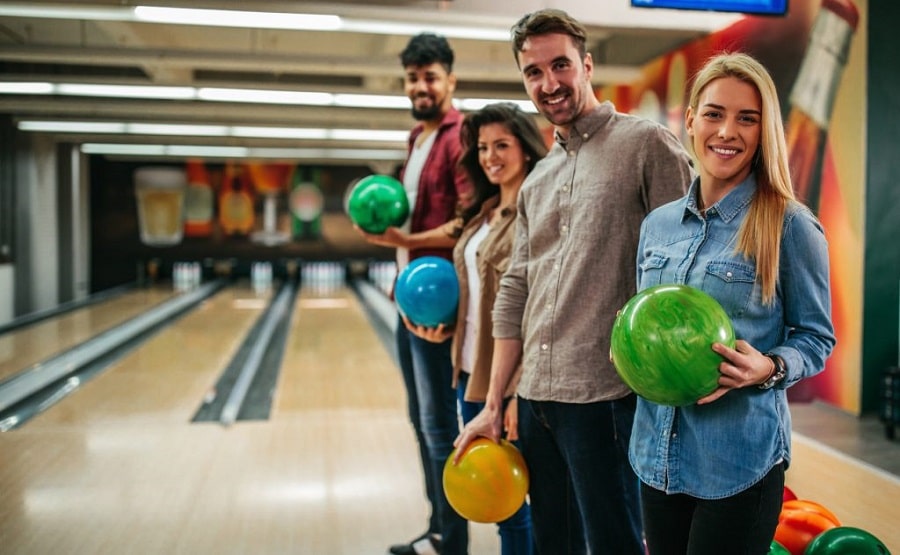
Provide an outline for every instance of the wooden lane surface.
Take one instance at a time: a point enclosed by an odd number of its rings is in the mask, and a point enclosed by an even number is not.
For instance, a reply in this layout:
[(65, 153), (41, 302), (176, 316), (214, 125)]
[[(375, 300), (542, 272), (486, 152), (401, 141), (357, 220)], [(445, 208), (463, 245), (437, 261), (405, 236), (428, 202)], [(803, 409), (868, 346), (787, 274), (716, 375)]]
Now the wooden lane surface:
[(101, 303), (89, 306), (0, 335), (0, 381), (5, 380), (23, 369), (85, 341), (130, 319), (149, 308), (166, 300), (175, 295), (170, 288), (145, 288), (133, 290)]
[(269, 295), (260, 298), (248, 289), (229, 288), (221, 291), (152, 336), (137, 350), (132, 352), (83, 386), (80, 390), (29, 423), (27, 428), (35, 430), (65, 426), (109, 426), (117, 424), (180, 424), (189, 422), (203, 400), (240, 346), (245, 335), (265, 308)]
[[(293, 425), (297, 433), (292, 439), (298, 462), (293, 472), (304, 474), (302, 490), (315, 487), (321, 496), (320, 512), (305, 516), (302, 541), (295, 553), (351, 554), (384, 554), (388, 545), (410, 539), (425, 529), (427, 514), (422, 473), (415, 439), (406, 412), (406, 395), (398, 367), (372, 328), (354, 295), (346, 290), (324, 295), (304, 289), (298, 299), (291, 335), (288, 339), (271, 419), (275, 425)], [(471, 523), (470, 528), (470, 554), (475, 555), (500, 553), (495, 525)]]
[[(238, 322), (252, 311), (223, 310), (220, 293), (201, 310), (186, 316), (68, 399), (19, 430), (0, 435), (0, 552), (22, 554), (254, 554), (381, 555), (389, 544), (417, 535), (426, 522), (422, 481), (399, 373), (351, 294), (342, 291), (336, 308), (311, 308), (299, 297), (271, 420), (259, 422), (239, 422), (231, 426), (188, 423), (203, 394), (218, 376), (207, 359), (228, 359)], [(471, 555), (499, 553), (494, 526), (472, 525)]]
[(795, 432), (793, 436), (793, 454), (792, 463), (786, 474), (786, 484), (799, 498), (817, 502), (823, 505), (838, 517), (843, 525), (864, 529), (878, 537), (892, 553), (900, 553), (900, 478), (854, 459), (803, 435)]

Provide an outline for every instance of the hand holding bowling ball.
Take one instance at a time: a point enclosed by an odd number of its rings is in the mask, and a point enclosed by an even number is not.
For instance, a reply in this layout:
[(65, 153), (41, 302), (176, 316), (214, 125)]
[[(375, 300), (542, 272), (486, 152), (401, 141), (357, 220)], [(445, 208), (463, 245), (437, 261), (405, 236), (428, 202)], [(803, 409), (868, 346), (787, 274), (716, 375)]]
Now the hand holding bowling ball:
[(443, 486), (448, 502), (458, 514), (473, 522), (488, 523), (502, 522), (512, 516), (524, 503), (529, 484), (529, 475), (524, 459), (516, 447), (506, 440), (501, 439), (499, 444), (489, 439), (481, 437), (476, 439), (469, 444), (456, 465), (452, 464), (456, 454), (455, 448), (447, 459), (443, 472)]
[(389, 227), (399, 227), (408, 219), (410, 209), (408, 199), (402, 183), (390, 176), (375, 174), (364, 178), (358, 181), (351, 190), (347, 203), (347, 212), (353, 223), (366, 232), (372, 234), (381, 234)]
[(660, 285), (643, 290), (629, 300), (616, 316), (611, 336), (611, 358), (622, 380), (639, 395), (648, 400), (662, 405), (679, 406), (691, 404), (715, 390), (720, 376), (718, 368), (723, 358), (710, 348), (715, 341), (734, 349), (735, 335), (731, 321), (719, 303), (701, 290), (682, 284)]
[(449, 261), (435, 256), (425, 256), (414, 260), (399, 273), (395, 284), (394, 295), (399, 308), (403, 315), (415, 326), (436, 327), (441, 324), (448, 325), (455, 323), (459, 294), (459, 284), (455, 269)]

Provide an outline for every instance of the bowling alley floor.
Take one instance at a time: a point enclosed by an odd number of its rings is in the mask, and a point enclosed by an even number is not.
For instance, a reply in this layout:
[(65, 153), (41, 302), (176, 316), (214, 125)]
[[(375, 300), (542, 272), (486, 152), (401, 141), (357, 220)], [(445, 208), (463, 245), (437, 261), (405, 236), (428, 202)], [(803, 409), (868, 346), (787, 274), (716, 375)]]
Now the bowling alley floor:
[(792, 403), (790, 408), (793, 420), (793, 431), (795, 435), (801, 435), (845, 455), (890, 474), (900, 479), (900, 430), (897, 431), (897, 438), (893, 440), (887, 439), (884, 426), (876, 416), (857, 417), (819, 401), (809, 403)]
[[(298, 297), (270, 418), (231, 424), (191, 423), (191, 418), (262, 309), (261, 300), (252, 290), (227, 288), (166, 328), (71, 395), (19, 429), (0, 434), (0, 555), (70, 554), (383, 555), (390, 544), (416, 537), (426, 523), (423, 481), (407, 416), (402, 382), (391, 353), (369, 315), (350, 291), (343, 289), (322, 294), (306, 291)], [(878, 420), (852, 416), (820, 403), (793, 404), (795, 459), (786, 479), (800, 496), (824, 503), (850, 524), (878, 534), (894, 553), (900, 553), (900, 505), (900, 441), (888, 441)], [(31, 363), (37, 345), (54, 352), (77, 339), (66, 332), (114, 324), (130, 303), (98, 305), (68, 321), (50, 322), (21, 335), (0, 336), (0, 360), (15, 368)], [(496, 555), (500, 551), (495, 525), (473, 524), (470, 528), (470, 555)], [(155, 304), (158, 297), (147, 294), (144, 303)]]

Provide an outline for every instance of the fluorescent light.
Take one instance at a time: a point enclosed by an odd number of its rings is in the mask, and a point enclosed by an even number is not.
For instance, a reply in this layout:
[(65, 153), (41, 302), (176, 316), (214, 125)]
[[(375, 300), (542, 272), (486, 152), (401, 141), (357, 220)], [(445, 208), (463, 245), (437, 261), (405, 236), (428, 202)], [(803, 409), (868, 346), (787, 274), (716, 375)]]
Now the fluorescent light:
[(160, 123), (76, 121), (60, 121), (22, 120), (17, 123), (18, 129), (22, 131), (57, 133), (98, 133), (132, 135), (210, 136), (218, 137), (265, 138), (311, 140), (360, 141), (406, 143), (409, 130), (296, 128), (292, 127), (237, 126)]
[(351, 140), (365, 141), (406, 142), (409, 136), (409, 131), (379, 130), (353, 129), (331, 129), (328, 137), (335, 140), (353, 141)]
[(322, 140), (328, 138), (328, 130), (320, 128), (296, 128), (274, 127), (250, 126), (235, 126), (231, 128), (231, 136), (238, 137), (263, 138), (295, 139)]
[(126, 133), (126, 124), (115, 122), (103, 122), (49, 121), (22, 121), (17, 124), (18, 129), (22, 131), (41, 132), (84, 133), (98, 133), (121, 134)]
[(200, 88), (197, 92), (197, 97), (202, 100), (213, 101), (285, 104), (328, 106), (332, 104), (334, 96), (330, 93), (318, 92), (303, 92), (279, 90), (245, 89), (217, 88)]
[(133, 9), (124, 7), (112, 7), (76, 6), (48, 5), (50, 6), (17, 3), (19, 4), (0, 5), (0, 16), (86, 20), (129, 21), (133, 19)]
[(75, 84), (61, 83), (55, 86), (55, 93), (64, 95), (114, 97), (166, 99), (194, 99), (197, 91), (192, 87), (158, 86), (126, 85)]
[[(408, 110), (411, 105), (409, 98), (401, 95), (386, 95), (338, 93), (334, 94), (326, 92), (204, 87), (200, 88), (190, 87), (130, 85), (113, 85), (73, 83), (16, 82), (0, 82), (0, 94), (28, 94), (45, 95), (54, 94), (78, 96), (178, 100), (200, 100), (204, 101), (339, 107)], [(478, 110), (488, 104), (500, 102), (513, 102), (529, 114), (538, 112), (529, 100), (515, 100), (470, 98), (453, 100), (454, 105), (465, 111)]]
[(206, 136), (215, 136), (220, 137), (229, 135), (229, 127), (220, 125), (200, 125), (178, 124), (157, 124), (135, 123), (128, 123), (125, 133), (132, 134), (171, 135)]
[(80, 148), (83, 153), (88, 154), (127, 155), (137, 155), (160, 156), (165, 155), (165, 145), (126, 144), (83, 143)]
[(238, 158), (246, 158), (250, 149), (243, 147), (217, 146), (181, 145), (168, 145), (165, 147), (168, 155), (190, 157), (215, 157)]
[(328, 15), (228, 10), (137, 6), (134, 10), (134, 16), (139, 21), (157, 23), (182, 24), (212, 26), (261, 28), (295, 30), (332, 31), (341, 29), (341, 18), (335, 15)]
[(402, 96), (375, 95), (357, 94), (335, 94), (333, 101), (334, 106), (363, 108), (404, 109), (409, 109), (411, 106), (411, 102), (408, 97)]
[(448, 38), (477, 39), (482, 40), (508, 42), (510, 38), (510, 29), (480, 27), (429, 25), (421, 23), (409, 23), (385, 21), (357, 20), (343, 19), (339, 31), (395, 35), (413, 35), (423, 32), (431, 32), (443, 35)]
[(120, 144), (96, 143), (86, 143), (81, 146), (81, 151), (86, 154), (146, 156), (221, 158), (277, 159), (285, 160), (296, 159), (321, 159), (369, 161), (377, 160), (402, 162), (406, 157), (406, 149), (357, 149), (335, 148), (254, 148), (193, 145)]
[(509, 42), (509, 28), (454, 25), (433, 25), (385, 20), (354, 20), (330, 14), (311, 14), (284, 12), (270, 12), (162, 7), (157, 6), (113, 7), (47, 5), (35, 6), (22, 3), (0, 4), (0, 16), (45, 18), (75, 20), (100, 20), (153, 23), (293, 30), (356, 32), (410, 36), (425, 31), (435, 32), (450, 38), (475, 39)]
[(42, 95), (51, 94), (54, 90), (54, 85), (46, 82), (0, 82), (0, 93), (13, 94), (35, 94)]
[(464, 111), (476, 111), (481, 109), (488, 105), (503, 102), (516, 104), (522, 110), (527, 113), (538, 113), (537, 109), (530, 100), (512, 100), (494, 99), (472, 98), (466, 99), (453, 100), (458, 109)]

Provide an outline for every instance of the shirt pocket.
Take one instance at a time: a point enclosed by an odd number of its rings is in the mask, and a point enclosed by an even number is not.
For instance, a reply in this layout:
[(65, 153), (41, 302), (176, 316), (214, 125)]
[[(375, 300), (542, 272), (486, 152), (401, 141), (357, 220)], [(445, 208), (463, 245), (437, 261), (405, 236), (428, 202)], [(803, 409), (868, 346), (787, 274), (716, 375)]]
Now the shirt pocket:
[(668, 263), (669, 257), (661, 254), (652, 254), (644, 258), (640, 263), (640, 282), (637, 289), (641, 290), (664, 283), (662, 279), (664, 269)]
[(711, 261), (707, 265), (703, 280), (702, 289), (718, 301), (730, 317), (734, 318), (742, 316), (750, 303), (752, 297), (756, 279), (755, 267), (751, 265), (733, 261)]

